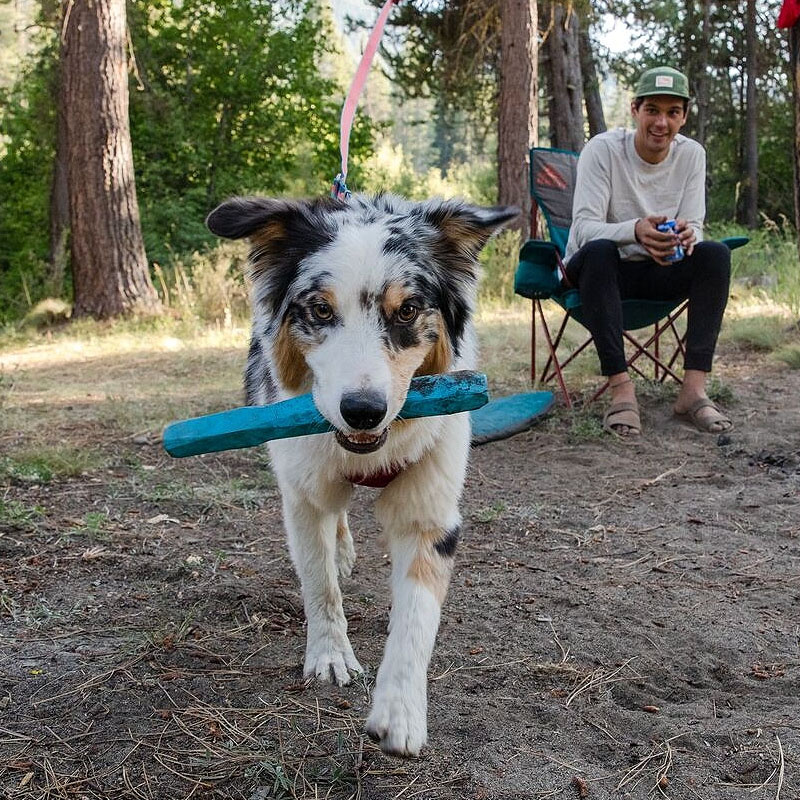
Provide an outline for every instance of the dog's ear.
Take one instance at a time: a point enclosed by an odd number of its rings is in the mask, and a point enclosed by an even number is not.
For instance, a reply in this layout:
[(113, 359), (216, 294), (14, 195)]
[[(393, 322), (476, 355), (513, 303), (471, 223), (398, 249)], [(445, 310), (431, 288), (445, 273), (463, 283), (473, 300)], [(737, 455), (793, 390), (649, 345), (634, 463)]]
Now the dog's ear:
[(295, 204), (285, 201), (261, 197), (232, 197), (222, 203), (210, 213), (206, 219), (206, 224), (210, 231), (219, 236), (231, 239), (237, 239), (250, 236), (260, 229), (278, 222), (288, 214), (297, 209)]
[(482, 249), (492, 235), (500, 230), (503, 225), (517, 217), (520, 212), (519, 208), (511, 206), (484, 207), (468, 205), (459, 201), (445, 201), (435, 205), (426, 206), (424, 215), (427, 221), (440, 230), (446, 239), (458, 250), (465, 251), (474, 256)]
[(288, 265), (295, 264), (306, 255), (330, 242), (333, 235), (333, 230), (330, 213), (342, 209), (343, 201), (331, 198), (319, 198), (307, 201), (302, 201), (256, 197), (232, 197), (221, 204), (208, 215), (206, 224), (213, 233), (230, 239), (249, 238), (252, 245), (251, 256), (253, 277), (257, 278), (265, 270), (278, 266), (285, 261)]

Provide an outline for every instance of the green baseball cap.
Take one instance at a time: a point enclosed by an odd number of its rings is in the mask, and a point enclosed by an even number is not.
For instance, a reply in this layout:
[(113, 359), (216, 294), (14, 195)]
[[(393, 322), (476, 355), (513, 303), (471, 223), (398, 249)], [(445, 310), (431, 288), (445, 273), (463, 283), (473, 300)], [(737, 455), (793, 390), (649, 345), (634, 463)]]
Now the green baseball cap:
[(674, 95), (682, 98), (689, 99), (689, 82), (685, 75), (672, 67), (664, 66), (658, 66), (645, 71), (640, 77), (635, 90), (635, 98), (653, 95)]

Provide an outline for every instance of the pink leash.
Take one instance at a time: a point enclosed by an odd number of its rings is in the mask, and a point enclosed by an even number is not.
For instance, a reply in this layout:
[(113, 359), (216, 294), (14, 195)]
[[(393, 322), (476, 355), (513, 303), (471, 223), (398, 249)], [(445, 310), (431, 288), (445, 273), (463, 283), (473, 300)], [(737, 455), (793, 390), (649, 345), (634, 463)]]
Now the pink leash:
[(387, 0), (381, 10), (374, 28), (368, 39), (367, 43), (351, 85), (342, 110), (340, 126), (340, 136), (341, 170), (334, 180), (330, 196), (345, 200), (351, 194), (346, 185), (347, 167), (349, 151), (349, 140), (353, 122), (359, 98), (363, 90), (375, 54), (393, 5), (401, 0)]

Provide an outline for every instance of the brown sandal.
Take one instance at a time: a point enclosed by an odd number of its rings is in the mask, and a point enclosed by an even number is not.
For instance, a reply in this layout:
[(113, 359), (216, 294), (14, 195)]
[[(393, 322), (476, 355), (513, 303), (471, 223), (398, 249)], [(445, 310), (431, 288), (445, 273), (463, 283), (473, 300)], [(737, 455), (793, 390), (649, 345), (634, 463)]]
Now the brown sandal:
[[(611, 403), (603, 418), (603, 430), (621, 439), (634, 438), (641, 435), (641, 423), (638, 405), (632, 402)], [(621, 427), (628, 429), (624, 434), (615, 429)]]
[[(718, 434), (730, 432), (734, 426), (732, 420), (712, 401), (708, 398), (699, 398), (684, 412), (674, 412), (677, 418), (692, 425), (697, 430), (704, 433)], [(712, 408), (717, 414), (704, 417), (699, 414), (705, 408)], [(714, 428), (715, 425), (723, 425), (723, 428)]]

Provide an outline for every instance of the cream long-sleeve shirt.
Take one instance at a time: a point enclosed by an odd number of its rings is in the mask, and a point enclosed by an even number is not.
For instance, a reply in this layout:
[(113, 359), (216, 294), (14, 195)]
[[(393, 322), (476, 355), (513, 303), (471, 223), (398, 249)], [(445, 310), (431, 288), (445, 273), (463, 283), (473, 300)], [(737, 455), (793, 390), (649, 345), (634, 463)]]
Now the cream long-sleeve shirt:
[(705, 210), (705, 186), (706, 164), (705, 151), (699, 143), (680, 134), (672, 141), (669, 155), (658, 164), (649, 164), (638, 155), (634, 146), (634, 130), (620, 128), (596, 136), (588, 141), (579, 157), (573, 204), (573, 216), (565, 256), (566, 261), (587, 242), (598, 239), (609, 239), (617, 243), (622, 260), (640, 260), (649, 257), (643, 247), (636, 243), (634, 229), (639, 218), (665, 215), (669, 219), (684, 218), (694, 230), (698, 242), (702, 241)]

